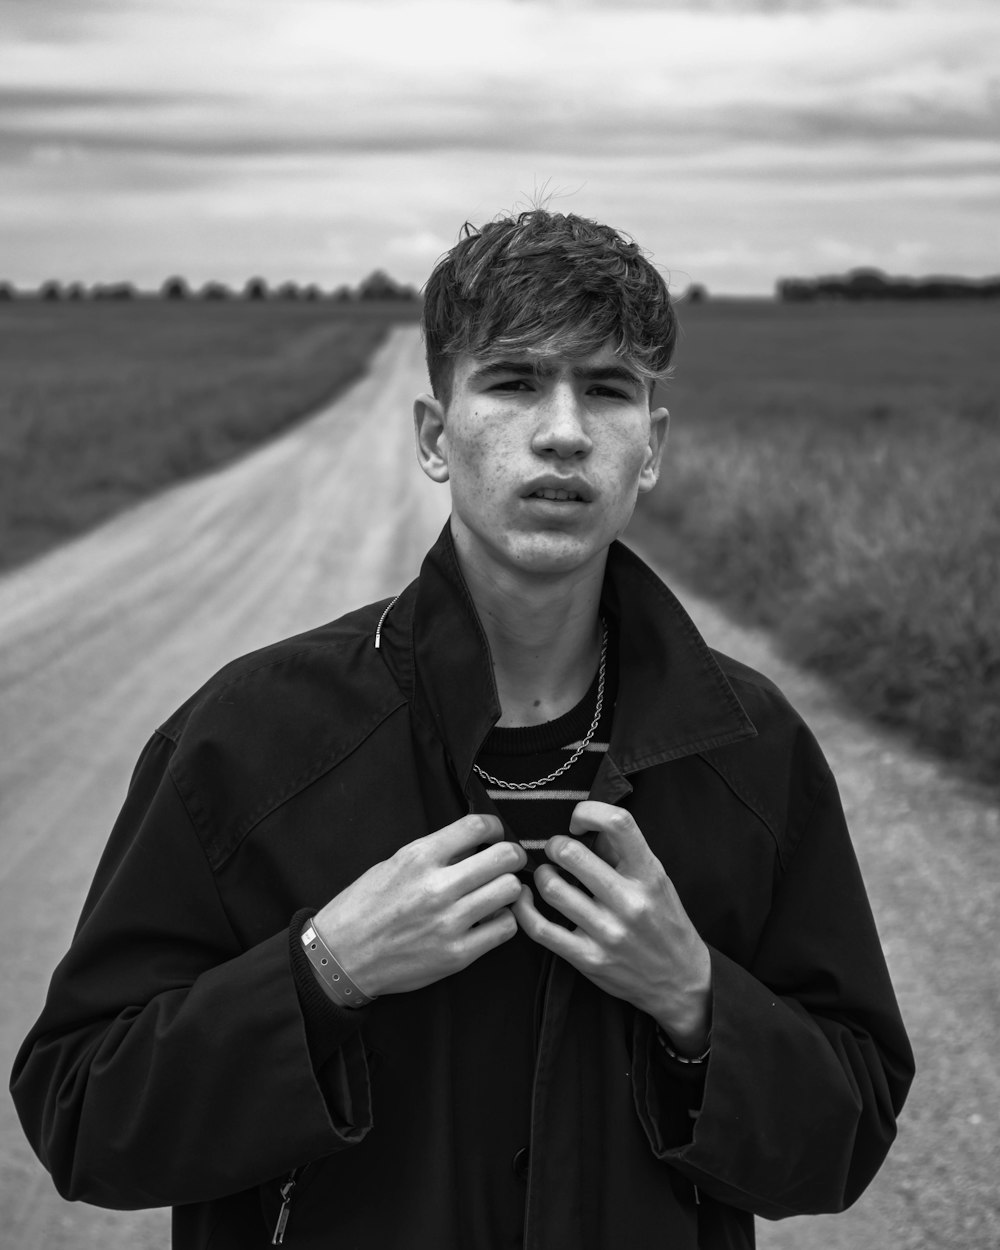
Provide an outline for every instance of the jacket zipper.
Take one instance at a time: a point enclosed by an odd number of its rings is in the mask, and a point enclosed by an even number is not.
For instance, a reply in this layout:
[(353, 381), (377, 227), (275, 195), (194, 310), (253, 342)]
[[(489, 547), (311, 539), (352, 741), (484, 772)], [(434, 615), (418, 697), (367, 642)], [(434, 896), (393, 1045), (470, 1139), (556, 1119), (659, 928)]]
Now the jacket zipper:
[(297, 1179), (302, 1170), (301, 1166), (297, 1167), (290, 1172), (283, 1185), (280, 1186), (279, 1191), (282, 1200), (271, 1242), (272, 1245), (282, 1245), (290, 1213), (290, 1208), (293, 1194), (297, 1184)]

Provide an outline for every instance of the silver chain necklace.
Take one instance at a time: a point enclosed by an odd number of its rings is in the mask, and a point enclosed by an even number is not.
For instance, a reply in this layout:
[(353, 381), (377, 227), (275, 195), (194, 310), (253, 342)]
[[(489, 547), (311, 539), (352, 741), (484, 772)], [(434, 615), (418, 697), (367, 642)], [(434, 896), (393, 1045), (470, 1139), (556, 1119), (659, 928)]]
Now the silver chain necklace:
[(501, 789), (523, 791), (542, 787), (561, 776), (573, 766), (588, 747), (595, 733), (601, 718), (604, 694), (606, 665), (607, 639), (608, 635), (606, 621), (602, 618), (602, 638), (598, 676), (598, 686), (596, 706), (594, 716), (587, 734), (571, 757), (555, 771), (537, 780), (524, 783), (509, 782), (498, 778), (488, 773), (476, 764), (473, 765), (474, 772), (483, 780)]

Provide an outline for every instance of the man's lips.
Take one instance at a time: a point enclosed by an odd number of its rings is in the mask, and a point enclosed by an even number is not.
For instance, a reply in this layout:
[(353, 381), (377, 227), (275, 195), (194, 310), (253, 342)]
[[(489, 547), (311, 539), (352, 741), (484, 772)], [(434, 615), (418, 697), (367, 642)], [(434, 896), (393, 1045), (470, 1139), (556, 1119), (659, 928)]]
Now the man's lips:
[(530, 499), (539, 499), (551, 502), (580, 503), (589, 503), (593, 497), (593, 491), (583, 479), (575, 478), (560, 479), (555, 477), (545, 477), (528, 483), (524, 491), (524, 497)]
[(562, 489), (544, 488), (531, 493), (528, 498), (546, 499), (544, 500), (563, 502), (583, 502), (582, 497), (576, 492)]

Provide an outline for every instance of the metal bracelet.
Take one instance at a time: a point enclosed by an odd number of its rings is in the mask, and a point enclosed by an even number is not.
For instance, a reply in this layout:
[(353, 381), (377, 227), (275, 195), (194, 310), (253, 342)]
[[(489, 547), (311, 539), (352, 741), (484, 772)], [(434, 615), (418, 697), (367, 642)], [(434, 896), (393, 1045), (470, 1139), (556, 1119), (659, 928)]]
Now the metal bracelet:
[(684, 1065), (702, 1065), (708, 1060), (711, 1050), (711, 1044), (710, 1039), (707, 1047), (700, 1055), (692, 1057), (683, 1056), (673, 1049), (667, 1040), (665, 1033), (658, 1026), (656, 1032), (657, 1038), (661, 1047), (670, 1058)]
[(329, 996), (339, 1005), (350, 1008), (362, 1007), (373, 1001), (373, 997), (367, 995), (355, 984), (318, 933), (311, 921), (302, 932), (301, 941), (306, 954)]

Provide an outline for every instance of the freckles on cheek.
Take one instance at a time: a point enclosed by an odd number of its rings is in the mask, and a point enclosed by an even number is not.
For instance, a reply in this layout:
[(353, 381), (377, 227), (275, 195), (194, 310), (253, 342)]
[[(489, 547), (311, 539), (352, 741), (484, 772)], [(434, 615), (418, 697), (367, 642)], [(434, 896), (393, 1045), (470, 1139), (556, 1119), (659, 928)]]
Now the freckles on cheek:
[(627, 474), (628, 478), (638, 478), (646, 460), (647, 449), (645, 445), (639, 447), (633, 443), (622, 449), (622, 459), (628, 465)]

